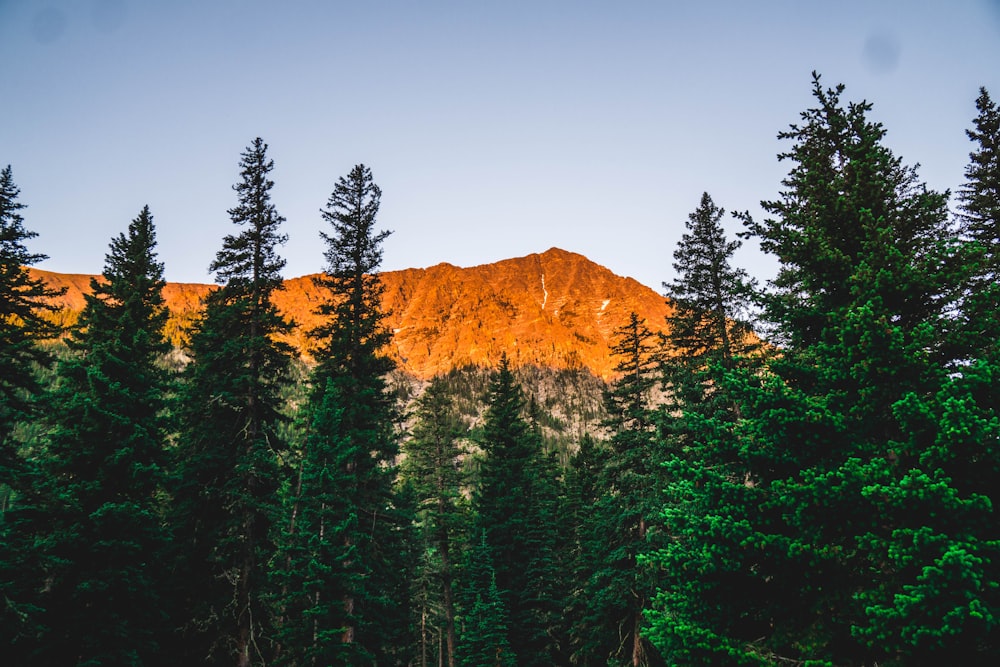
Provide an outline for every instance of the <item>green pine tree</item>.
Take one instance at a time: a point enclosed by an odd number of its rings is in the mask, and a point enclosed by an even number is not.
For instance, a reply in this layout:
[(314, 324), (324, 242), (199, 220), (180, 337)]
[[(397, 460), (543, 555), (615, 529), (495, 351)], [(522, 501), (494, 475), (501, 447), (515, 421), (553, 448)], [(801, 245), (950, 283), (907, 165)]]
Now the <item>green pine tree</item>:
[(989, 354), (991, 350), (995, 351), (1000, 325), (997, 304), (1000, 299), (1000, 194), (1000, 108), (991, 98), (987, 90), (982, 88), (976, 102), (978, 114), (967, 134), (975, 145), (966, 170), (966, 182), (959, 190), (959, 220), (964, 238), (969, 241), (970, 251), (968, 282), (962, 311), (967, 344), (977, 349), (980, 354)]
[(42, 462), (43, 490), (38, 494), (37, 529), (45, 564), (45, 580), (38, 597), (49, 631), (31, 664), (128, 665), (166, 664), (161, 653), (167, 640), (165, 606), (168, 533), (164, 520), (163, 491), (167, 437), (163, 411), (170, 380), (161, 360), (170, 347), (163, 334), (167, 313), (163, 299), (163, 267), (155, 255), (155, 233), (149, 208), (145, 206), (127, 230), (112, 241), (101, 278), (91, 280), (91, 291), (69, 344), (72, 354), (59, 364), (56, 384), (47, 400), (51, 430)]
[[(44, 316), (57, 308), (50, 300), (62, 293), (46, 286), (43, 280), (31, 276), (26, 267), (47, 259), (45, 255), (28, 251), (25, 243), (38, 235), (24, 227), (21, 211), (27, 206), (18, 201), (20, 191), (13, 179), (12, 169), (9, 165), (0, 172), (0, 489), (17, 485), (17, 446), (12, 439), (14, 425), (29, 412), (30, 399), (40, 391), (36, 375), (36, 367), (47, 365), (51, 358), (37, 343), (57, 337), (61, 332), (60, 328)], [(3, 506), (7, 505), (8, 492), (0, 490), (4, 499)]]
[(483, 530), (468, 552), (462, 572), (462, 598), (461, 633), (458, 648), (458, 664), (462, 667), (513, 667), (520, 664), (508, 638), (509, 617), (492, 561), (491, 550)]
[(509, 616), (508, 639), (518, 665), (553, 665), (559, 642), (554, 633), (553, 610), (562, 608), (562, 601), (550, 587), (557, 564), (555, 552), (556, 492), (552, 468), (543, 454), (540, 435), (525, 418), (526, 408), (524, 396), (504, 356), (492, 380), (482, 439), (485, 457), (481, 465), (479, 483), (473, 494), (473, 505), (479, 529), (483, 531), (490, 551), (499, 592)]
[(416, 423), (404, 448), (403, 472), (414, 486), (419, 511), (418, 519), (425, 534), (428, 552), (433, 554), (431, 579), (437, 583), (434, 598), (439, 600), (448, 667), (455, 667), (457, 637), (455, 621), (455, 560), (461, 546), (460, 537), (468, 527), (468, 508), (463, 494), (468, 487), (468, 474), (464, 468), (465, 451), (461, 441), (466, 429), (444, 382), (437, 377), (425, 390), (417, 402)]
[(589, 616), (596, 621), (590, 629), (599, 635), (589, 641), (607, 645), (607, 637), (617, 637), (605, 659), (638, 666), (660, 664), (658, 653), (643, 637), (644, 613), (653, 595), (654, 588), (649, 569), (639, 562), (650, 549), (650, 529), (660, 507), (662, 453), (657, 445), (658, 419), (653, 394), (661, 384), (662, 342), (636, 313), (632, 313), (627, 323), (615, 330), (611, 353), (617, 360), (615, 370), (619, 377), (606, 390), (605, 401), (609, 416), (605, 424), (611, 435), (606, 444), (607, 456), (599, 477), (601, 492), (594, 506), (589, 531), (596, 539), (596, 565), (583, 592), (590, 605)]
[(50, 355), (38, 344), (59, 336), (60, 328), (44, 317), (56, 308), (49, 300), (60, 295), (59, 291), (51, 289), (40, 279), (32, 278), (26, 267), (45, 259), (45, 255), (30, 252), (24, 244), (38, 234), (25, 228), (21, 212), (27, 206), (18, 201), (20, 191), (13, 180), (12, 168), (8, 165), (0, 173), (0, 581), (4, 582), (0, 595), (0, 642), (9, 647), (14, 660), (22, 646), (32, 643), (43, 631), (32, 585), (41, 569), (30, 523), (30, 496), (38, 484), (33, 462), (27, 455), (24, 442), (15, 435), (17, 424), (36, 414), (36, 399), (42, 392), (37, 372), (51, 363)]
[[(385, 376), (395, 366), (384, 350), (391, 339), (380, 303), (384, 288), (376, 272), (382, 260), (382, 243), (390, 232), (374, 230), (381, 194), (368, 168), (360, 164), (338, 181), (321, 215), (331, 226), (331, 233), (320, 233), (326, 244), (326, 269), (315, 281), (329, 296), (316, 311), (326, 319), (310, 333), (315, 345), (310, 395), (304, 410), (311, 425), (302, 454), (304, 467), (341, 466), (329, 476), (340, 480), (341, 502), (323, 505), (324, 491), (304, 488), (294, 506), (304, 515), (312, 511), (319, 518), (307, 526), (297, 524), (295, 542), (311, 542), (329, 554), (338, 567), (316, 573), (316, 579), (290, 587), (287, 594), (296, 595), (303, 584), (338, 592), (339, 610), (327, 605), (320, 611), (301, 602), (286, 606), (284, 623), (289, 627), (301, 621), (287, 614), (296, 613), (302, 618), (324, 613), (324, 622), (340, 629), (337, 650), (346, 664), (395, 663), (416, 645), (415, 639), (407, 635), (412, 622), (405, 592), (412, 563), (404, 546), (413, 520), (394, 491), (395, 463), (398, 452), (395, 400), (388, 390)], [(332, 408), (331, 400), (339, 403), (336, 422), (319, 429), (316, 421)], [(282, 653), (290, 662), (301, 647), (282, 642)], [(324, 526), (339, 526), (339, 533), (319, 535)], [(301, 567), (293, 561), (283, 566), (291, 571)], [(300, 557), (313, 558), (308, 550)]]
[(745, 272), (730, 265), (740, 242), (728, 239), (720, 223), (724, 213), (706, 193), (687, 221), (687, 230), (674, 253), (676, 279), (665, 287), (673, 309), (667, 318), (670, 353), (664, 364), (667, 393), (666, 412), (662, 416), (661, 445), (664, 451), (664, 504), (659, 525), (667, 536), (647, 558), (659, 570), (657, 598), (648, 614), (650, 639), (662, 650), (667, 661), (674, 664), (710, 664), (724, 661), (736, 664), (746, 660), (742, 646), (729, 647), (724, 636), (758, 631), (751, 614), (734, 613), (734, 600), (745, 600), (755, 605), (753, 581), (736, 579), (729, 570), (741, 567), (722, 557), (723, 549), (705, 549), (707, 543), (738, 549), (730, 543), (739, 532), (727, 522), (729, 504), (743, 502), (739, 495), (747, 474), (746, 465), (735, 451), (732, 430), (740, 415), (740, 405), (728, 389), (731, 373), (751, 381), (762, 360), (758, 342), (746, 317), (755, 296), (755, 285)]
[(211, 268), (221, 286), (205, 298), (204, 310), (191, 335), (190, 352), (192, 359), (185, 372), (176, 412), (181, 429), (177, 450), (174, 510), (178, 529), (180, 607), (189, 617), (184, 629), (185, 661), (247, 665), (263, 663), (268, 654), (270, 615), (267, 606), (267, 566), (275, 551), (271, 529), (277, 511), (276, 491), (279, 485), (278, 455), (285, 450), (280, 427), (285, 420), (282, 390), (288, 385), (291, 348), (275, 337), (290, 331), (290, 323), (279, 314), (272, 300), (273, 291), (282, 288), (281, 271), (284, 265), (276, 250), (287, 238), (278, 230), (283, 220), (270, 200), (272, 161), (267, 156), (267, 145), (258, 137), (240, 157), (241, 180), (235, 187), (239, 204), (229, 211), (232, 222), (244, 228), (239, 234), (226, 236)]
[[(678, 619), (665, 597), (663, 615), (655, 629), (668, 653), (692, 664), (806, 662), (843, 665), (908, 664), (921, 660), (944, 661), (961, 640), (962, 632), (932, 630), (949, 624), (946, 597), (925, 596), (914, 607), (904, 600), (917, 583), (955, 554), (941, 541), (912, 561), (905, 556), (928, 535), (947, 534), (943, 518), (954, 504), (946, 473), (931, 467), (927, 456), (938, 436), (930, 429), (916, 428), (909, 406), (938, 393), (962, 356), (950, 334), (961, 285), (955, 278), (961, 256), (948, 222), (945, 195), (931, 191), (884, 145), (885, 129), (868, 119), (869, 103), (840, 104), (843, 87), (823, 89), (817, 75), (812, 86), (817, 105), (803, 113), (801, 123), (778, 135), (794, 144), (781, 158), (793, 162), (779, 199), (762, 205), (772, 217), (759, 224), (747, 218), (749, 229), (782, 265), (764, 304), (779, 351), (761, 372), (736, 368), (719, 381), (741, 416), (728, 426), (709, 423), (705, 438), (735, 456), (734, 476), (712, 482), (715, 507), (702, 507), (688, 550), (711, 555), (691, 562), (691, 599)], [(906, 512), (895, 499), (909, 497), (923, 484), (928, 504)], [(909, 626), (894, 625), (884, 610), (900, 603), (912, 612)]]
[(591, 598), (591, 576), (602, 569), (601, 559), (605, 551), (607, 532), (605, 526), (596, 519), (594, 509), (603, 499), (602, 473), (607, 463), (608, 449), (586, 433), (581, 439), (577, 450), (570, 459), (563, 483), (563, 502), (566, 529), (569, 534), (566, 562), (570, 580), (566, 608), (566, 614), (569, 625), (567, 646), (572, 664), (588, 667), (607, 664), (608, 657), (617, 652), (620, 644), (616, 633), (609, 633), (602, 605)]
[(356, 644), (344, 641), (344, 635), (358, 619), (345, 608), (345, 601), (362, 586), (368, 572), (356, 565), (360, 553), (353, 542), (362, 522), (349, 490), (355, 488), (350, 469), (359, 451), (344, 433), (343, 422), (346, 401), (339, 395), (337, 385), (328, 379), (326, 390), (321, 393), (322, 403), (312, 406), (308, 434), (303, 442), (297, 477), (285, 503), (278, 550), (271, 567), (271, 579), (275, 586), (280, 619), (275, 630), (275, 637), (280, 646), (277, 663), (285, 665), (339, 665), (362, 664), (371, 657), (360, 653)]

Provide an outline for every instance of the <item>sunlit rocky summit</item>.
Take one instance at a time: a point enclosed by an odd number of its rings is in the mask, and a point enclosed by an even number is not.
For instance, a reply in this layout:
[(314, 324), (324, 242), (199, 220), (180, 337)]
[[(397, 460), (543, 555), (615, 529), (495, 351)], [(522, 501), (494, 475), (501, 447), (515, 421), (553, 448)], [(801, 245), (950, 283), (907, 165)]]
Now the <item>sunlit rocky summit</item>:
[[(609, 352), (615, 329), (623, 326), (634, 311), (655, 331), (664, 330), (669, 307), (662, 295), (630, 278), (620, 276), (579, 254), (553, 248), (545, 252), (463, 269), (446, 263), (426, 268), (381, 272), (385, 290), (383, 307), (390, 312), (387, 323), (394, 333), (391, 352), (403, 371), (421, 379), (468, 365), (494, 367), (504, 352), (515, 366), (536, 366), (559, 369), (586, 369), (605, 380), (612, 377), (615, 363)], [(323, 298), (311, 275), (285, 280), (285, 289), (274, 294), (277, 307), (298, 324), (291, 341), (308, 355), (308, 343), (305, 333), (320, 321), (313, 311)], [(167, 332), (175, 343), (182, 343), (184, 328), (196, 317), (201, 299), (213, 287), (207, 284), (169, 283), (164, 292), (171, 317)], [(65, 286), (68, 292), (58, 301), (63, 308), (60, 318), (72, 322), (84, 305), (83, 294), (89, 290), (90, 276), (32, 270), (54, 286)]]

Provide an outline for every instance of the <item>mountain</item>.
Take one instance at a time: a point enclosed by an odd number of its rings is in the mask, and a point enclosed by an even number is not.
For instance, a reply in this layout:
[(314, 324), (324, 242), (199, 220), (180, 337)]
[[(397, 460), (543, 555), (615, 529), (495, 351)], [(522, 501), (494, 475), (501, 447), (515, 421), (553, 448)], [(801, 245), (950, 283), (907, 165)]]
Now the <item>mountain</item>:
[[(654, 332), (664, 330), (669, 307), (662, 295), (630, 278), (622, 277), (576, 253), (553, 248), (545, 252), (464, 269), (444, 263), (432, 267), (380, 273), (385, 287), (383, 305), (390, 313), (386, 321), (394, 334), (392, 352), (404, 372), (421, 379), (468, 365), (494, 367), (504, 352), (515, 366), (536, 366), (557, 369), (585, 369), (604, 379), (612, 378), (614, 362), (609, 353), (614, 330), (626, 323), (632, 311), (640, 315)], [(319, 322), (312, 311), (323, 298), (310, 276), (285, 280), (285, 289), (274, 294), (275, 305), (298, 324), (291, 341), (308, 354), (305, 332)], [(197, 315), (201, 298), (214, 287), (205, 284), (169, 283), (163, 292), (172, 316), (167, 330), (173, 341), (182, 343), (184, 329)], [(66, 294), (58, 299), (61, 322), (73, 322), (84, 304), (83, 294), (89, 291), (90, 276), (30, 270), (54, 287), (67, 287)]]

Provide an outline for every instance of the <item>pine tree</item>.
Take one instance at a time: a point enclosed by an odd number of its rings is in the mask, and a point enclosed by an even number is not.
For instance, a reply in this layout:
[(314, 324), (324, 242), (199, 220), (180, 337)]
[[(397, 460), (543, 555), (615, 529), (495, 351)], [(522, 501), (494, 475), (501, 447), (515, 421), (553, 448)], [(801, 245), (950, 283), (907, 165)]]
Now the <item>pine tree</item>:
[(473, 505), (479, 527), (485, 535), (496, 575), (496, 584), (509, 616), (508, 639), (518, 665), (548, 665), (553, 663), (557, 648), (552, 636), (552, 610), (562, 605), (546, 587), (555, 567), (553, 534), (555, 518), (555, 492), (551, 468), (543, 457), (539, 434), (525, 418), (525, 399), (504, 356), (492, 380), (482, 439), (485, 456), (481, 466), (479, 484), (473, 495)]
[(434, 553), (432, 579), (438, 583), (442, 619), (444, 627), (447, 661), (449, 667), (456, 666), (456, 642), (454, 578), (455, 560), (460, 544), (458, 537), (466, 530), (469, 518), (463, 493), (468, 485), (468, 476), (463, 467), (463, 458), (466, 453), (461, 443), (465, 428), (444, 383), (439, 379), (433, 380), (418, 400), (415, 426), (405, 448), (404, 472), (415, 488), (420, 515), (420, 521), (427, 536), (428, 550)]
[(15, 431), (17, 423), (35, 414), (36, 399), (42, 390), (37, 378), (37, 369), (49, 366), (51, 356), (38, 344), (59, 335), (61, 329), (44, 317), (56, 308), (49, 300), (62, 294), (30, 275), (26, 267), (46, 259), (45, 255), (29, 252), (24, 243), (38, 235), (24, 227), (21, 212), (27, 206), (18, 201), (20, 191), (13, 179), (12, 169), (9, 165), (0, 172), (0, 581), (6, 582), (2, 594), (4, 601), (0, 614), (0, 641), (16, 655), (20, 645), (32, 641), (42, 631), (31, 585), (40, 569), (31, 528), (27, 526), (30, 510), (22, 512), (22, 506), (33, 504), (29, 497), (37, 485), (33, 462), (27, 459)]
[(274, 633), (280, 647), (277, 663), (288, 665), (356, 665), (369, 656), (359, 656), (357, 646), (343, 641), (343, 635), (357, 619), (346, 612), (343, 600), (363, 585), (362, 579), (367, 573), (354, 565), (359, 554), (350, 541), (359, 531), (360, 518), (348, 489), (353, 489), (354, 480), (349, 468), (358, 451), (343, 433), (344, 402), (333, 381), (329, 381), (320, 405), (313, 406), (308, 434), (302, 446), (298, 475), (284, 508), (279, 547), (271, 569), (271, 578), (276, 588), (280, 620)]
[(601, 558), (605, 551), (607, 533), (605, 525), (596, 519), (594, 509), (602, 501), (604, 494), (601, 477), (607, 462), (608, 450), (586, 433), (581, 439), (577, 450), (570, 459), (563, 486), (563, 503), (569, 540), (568, 554), (566, 559), (570, 577), (566, 614), (570, 626), (568, 647), (572, 664), (584, 667), (607, 664), (607, 657), (616, 653), (620, 644), (615, 633), (609, 633), (602, 605), (595, 604), (589, 589), (592, 574), (601, 570)]
[(161, 362), (169, 347), (163, 333), (167, 315), (163, 299), (163, 265), (155, 259), (155, 233), (149, 208), (145, 206), (124, 233), (112, 241), (101, 279), (92, 279), (85, 306), (69, 344), (73, 354), (59, 364), (56, 385), (47, 401), (52, 428), (42, 462), (43, 488), (36, 508), (46, 572), (38, 603), (46, 609), (44, 620), (51, 630), (31, 660), (32, 664), (154, 664), (161, 663), (166, 623), (164, 611), (166, 552), (170, 537), (164, 522), (162, 493), (167, 439), (163, 413), (170, 380)]
[(462, 579), (462, 629), (458, 654), (458, 664), (462, 667), (513, 667), (520, 664), (508, 638), (509, 615), (498, 585), (490, 548), (487, 543), (485, 532), (481, 532), (466, 555)]
[(1000, 541), (994, 529), (1000, 477), (1000, 453), (995, 445), (1000, 437), (1000, 400), (996, 381), (1000, 374), (997, 315), (998, 200), (1000, 177), (997, 149), (1000, 138), (1000, 114), (984, 89), (975, 104), (980, 113), (968, 135), (977, 145), (966, 171), (966, 183), (961, 190), (961, 231), (965, 241), (956, 254), (960, 261), (956, 272), (966, 291), (962, 294), (961, 315), (963, 334), (954, 352), (958, 360), (933, 391), (909, 392), (892, 407), (904, 434), (898, 448), (916, 459), (907, 470), (878, 469), (880, 476), (872, 475), (865, 492), (878, 500), (885, 521), (893, 528), (890, 540), (880, 535), (868, 536), (864, 543), (876, 564), (888, 563), (892, 577), (858, 596), (865, 605), (866, 621), (854, 629), (856, 636), (888, 653), (898, 664), (951, 662), (974, 665), (996, 663), (1000, 655)]
[[(412, 520), (393, 491), (398, 446), (394, 429), (396, 410), (385, 377), (394, 364), (384, 351), (392, 336), (385, 326), (381, 302), (383, 287), (377, 273), (382, 257), (381, 244), (390, 232), (374, 230), (381, 194), (367, 166), (357, 165), (346, 178), (340, 177), (321, 215), (331, 226), (331, 233), (320, 233), (326, 244), (326, 271), (315, 281), (330, 297), (316, 310), (326, 320), (309, 334), (315, 343), (315, 367), (310, 378), (311, 390), (304, 412), (313, 424), (331, 402), (330, 391), (340, 402), (336, 428), (313, 429), (306, 435), (308, 446), (303, 450), (304, 466), (340, 465), (335, 477), (342, 480), (342, 503), (313, 509), (327, 518), (308, 526), (296, 526), (295, 531), (310, 530), (314, 533), (293, 538), (300, 542), (317, 539), (340, 566), (318, 574), (312, 585), (339, 592), (341, 606), (335, 621), (332, 608), (327, 608), (332, 626), (341, 628), (339, 640), (346, 665), (396, 661), (416, 643), (396, 636), (411, 625), (409, 604), (404, 593), (410, 562), (403, 545)], [(302, 490), (297, 508), (305, 515), (304, 504), (322, 502), (319, 490)], [(342, 526), (333, 543), (315, 533), (322, 526)], [(282, 651), (289, 661), (297, 647), (283, 642)], [(315, 613), (308, 605), (299, 612), (304, 617)], [(288, 617), (284, 623), (293, 624), (299, 621)], [(285, 567), (296, 569), (293, 561)]]
[[(927, 536), (949, 535), (946, 520), (954, 490), (944, 471), (927, 465), (936, 436), (931, 429), (916, 428), (909, 406), (938, 393), (957, 360), (950, 319), (962, 287), (954, 279), (959, 252), (948, 224), (945, 195), (928, 190), (884, 144), (885, 129), (868, 119), (869, 103), (840, 104), (843, 87), (824, 89), (816, 76), (812, 87), (817, 105), (802, 114), (802, 122), (778, 136), (795, 144), (779, 157), (794, 162), (779, 200), (761, 204), (775, 218), (747, 223), (765, 251), (775, 254), (782, 265), (764, 304), (780, 350), (763, 373), (726, 373), (723, 381), (743, 415), (721, 439), (746, 473), (715, 487), (721, 502), (703, 513), (704, 538), (689, 548), (712, 553), (713, 568), (705, 574), (695, 564), (692, 591), (709, 594), (679, 623), (667, 615), (658, 627), (671, 655), (694, 657), (690, 664), (716, 664), (722, 660), (769, 664), (791, 660), (831, 664), (902, 664), (925, 659), (941, 662), (959, 645), (964, 628), (931, 631), (951, 623), (943, 588), (912, 596), (923, 579), (955, 557), (945, 540), (926, 543)], [(884, 609), (902, 606), (909, 616), (905, 630)], [(923, 497), (929, 502), (912, 513), (897, 499)], [(725, 586), (738, 595), (725, 599), (713, 593)]]
[(967, 292), (962, 307), (967, 342), (981, 353), (989, 353), (989, 347), (995, 349), (1000, 327), (996, 305), (1000, 297), (1000, 193), (1000, 108), (993, 101), (985, 88), (981, 88), (975, 105), (979, 113), (967, 135), (976, 144), (966, 171), (966, 182), (959, 190), (959, 219), (963, 234), (971, 246)]
[(644, 625), (643, 612), (648, 606), (654, 592), (649, 570), (639, 561), (649, 550), (649, 529), (660, 507), (662, 453), (657, 445), (657, 414), (653, 395), (661, 381), (662, 342), (636, 313), (632, 313), (628, 322), (616, 330), (611, 353), (617, 360), (615, 371), (619, 375), (606, 392), (605, 399), (609, 417), (605, 425), (612, 435), (607, 443), (607, 456), (599, 481), (602, 492), (593, 509), (591, 533), (604, 535), (599, 542), (596, 566), (585, 589), (585, 596), (590, 602), (589, 616), (600, 620), (591, 629), (599, 635), (619, 637), (606, 659), (637, 665), (659, 664), (658, 652), (641, 636)]
[(731, 266), (732, 257), (741, 245), (739, 240), (727, 238), (721, 223), (725, 210), (717, 206), (707, 192), (702, 194), (698, 208), (688, 216), (685, 233), (674, 252), (674, 269), (677, 275), (673, 283), (663, 285), (673, 310), (668, 317), (668, 341), (675, 358), (670, 361), (684, 363), (691, 368), (703, 368), (716, 359), (728, 367), (735, 356), (751, 351), (754, 337), (746, 317), (754, 295), (755, 285), (745, 270)]
[[(742, 502), (739, 493), (747, 474), (746, 464), (734, 450), (732, 429), (740, 416), (740, 405), (728, 389), (733, 373), (749, 381), (762, 361), (758, 341), (746, 316), (755, 297), (755, 284), (744, 271), (730, 265), (740, 242), (728, 239), (720, 223), (724, 213), (705, 192), (697, 209), (689, 216), (685, 233), (674, 253), (675, 281), (664, 285), (673, 308), (667, 318), (670, 353), (664, 360), (667, 399), (659, 437), (664, 456), (664, 505), (657, 524), (667, 536), (647, 558), (661, 573), (657, 580), (659, 590), (649, 616), (649, 637), (663, 652), (667, 661), (676, 664), (707, 664), (724, 660), (738, 664), (747, 659), (741, 646), (727, 650), (726, 634), (742, 635), (750, 615), (735, 613), (733, 599), (755, 604), (754, 588), (739, 588), (748, 582), (731, 577), (732, 562), (722, 557), (723, 549), (705, 549), (706, 541), (736, 549), (730, 542), (737, 533), (726, 521), (730, 504)], [(691, 579), (692, 569), (700, 576)]]
[(13, 180), (12, 168), (8, 165), (0, 173), (0, 486), (17, 484), (16, 446), (11, 439), (15, 422), (28, 413), (31, 397), (40, 391), (34, 371), (37, 365), (48, 365), (50, 358), (37, 343), (57, 337), (61, 332), (58, 326), (45, 318), (45, 314), (57, 308), (49, 300), (60, 295), (60, 291), (48, 288), (42, 279), (32, 277), (26, 267), (46, 259), (46, 255), (29, 252), (24, 243), (38, 234), (27, 230), (20, 212), (27, 206), (18, 201), (20, 191)]
[(285, 448), (280, 427), (285, 420), (282, 392), (289, 382), (290, 347), (275, 337), (290, 331), (290, 324), (278, 312), (271, 298), (274, 291), (282, 288), (281, 271), (284, 265), (276, 250), (287, 238), (278, 231), (283, 220), (270, 200), (272, 161), (267, 156), (267, 145), (258, 137), (240, 157), (241, 180), (235, 187), (239, 204), (228, 212), (234, 224), (245, 227), (238, 235), (228, 235), (210, 268), (222, 286), (205, 297), (204, 311), (191, 336), (191, 362), (187, 368), (176, 411), (180, 424), (174, 509), (179, 533), (178, 548), (184, 563), (177, 586), (184, 594), (180, 603), (190, 616), (184, 644), (191, 652), (182, 659), (199, 662), (237, 663), (240, 667), (262, 662), (267, 655), (268, 623), (266, 567), (274, 552), (271, 529), (275, 516), (279, 471), (277, 457)]

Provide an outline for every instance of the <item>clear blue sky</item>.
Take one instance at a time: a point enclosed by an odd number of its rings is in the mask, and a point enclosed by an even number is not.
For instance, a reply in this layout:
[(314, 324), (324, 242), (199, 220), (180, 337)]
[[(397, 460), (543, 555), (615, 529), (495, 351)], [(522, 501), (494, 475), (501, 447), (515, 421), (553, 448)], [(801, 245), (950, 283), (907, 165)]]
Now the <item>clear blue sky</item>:
[[(287, 278), (321, 270), (320, 213), (337, 178), (361, 161), (371, 167), (383, 193), (380, 226), (395, 231), (385, 245), (384, 270), (429, 266), (443, 261), (466, 267), (562, 246), (655, 288), (673, 277), (672, 251), (703, 190), (728, 210), (760, 211), (758, 201), (775, 197), (788, 167), (775, 159), (782, 146), (774, 137), (810, 105), (810, 71), (818, 70), (827, 84), (846, 83), (848, 100), (868, 99), (889, 132), (887, 142), (934, 189), (959, 186), (971, 146), (966, 137), (979, 85), (1000, 99), (1000, 0), (772, 1), (470, 1), (0, 0), (0, 165), (12, 164), (29, 228), (39, 233), (30, 248), (51, 256), (41, 267), (58, 272), (100, 272), (109, 241), (148, 203), (157, 223), (160, 253), (169, 280), (209, 282), (207, 269), (225, 234), (235, 231), (225, 211), (234, 205), (240, 152), (257, 136), (263, 137), (275, 162), (273, 200), (287, 220)], [(773, 274), (773, 264), (748, 247), (739, 262), (764, 279)]]

